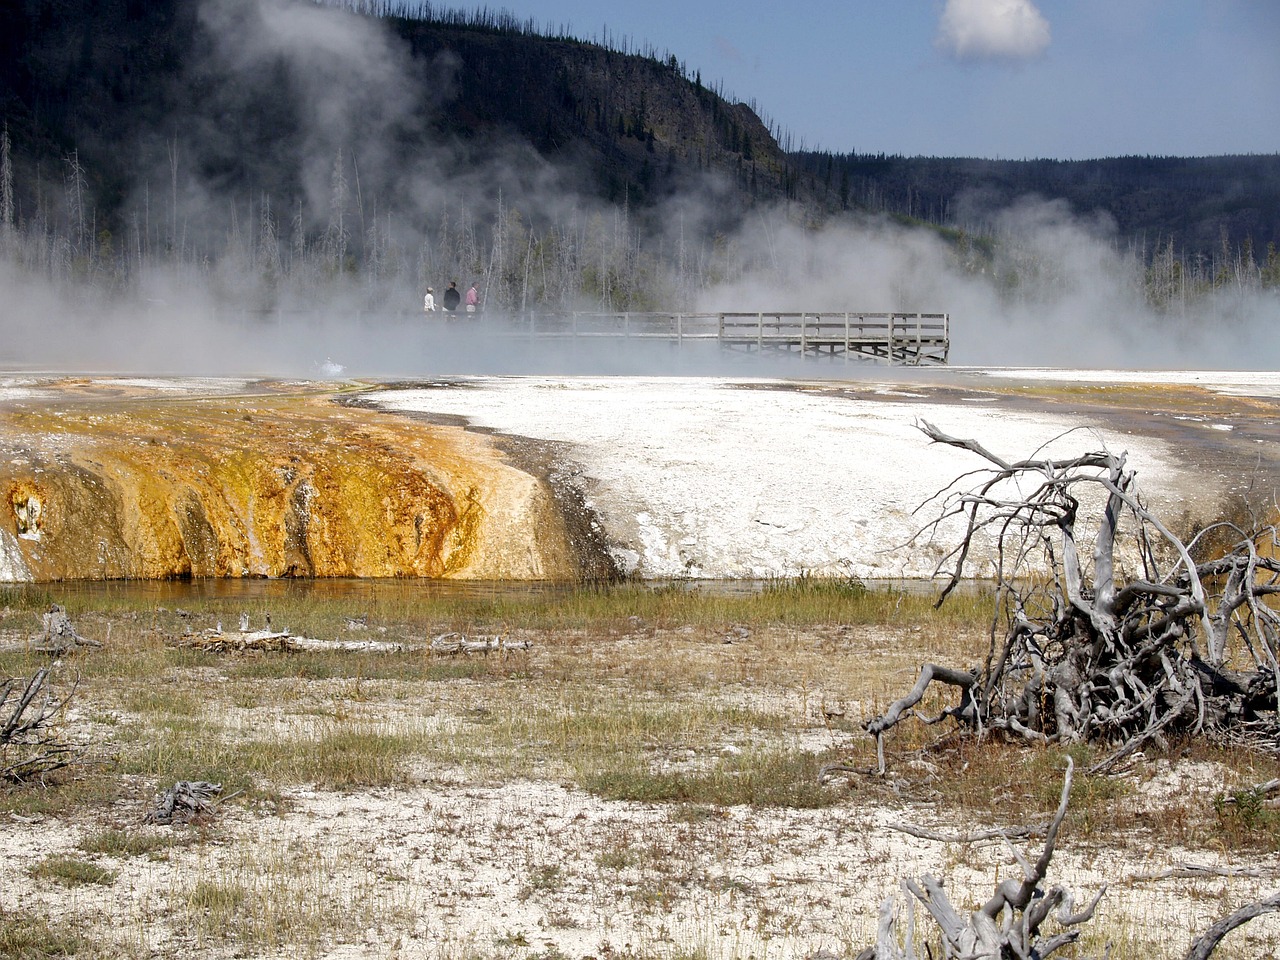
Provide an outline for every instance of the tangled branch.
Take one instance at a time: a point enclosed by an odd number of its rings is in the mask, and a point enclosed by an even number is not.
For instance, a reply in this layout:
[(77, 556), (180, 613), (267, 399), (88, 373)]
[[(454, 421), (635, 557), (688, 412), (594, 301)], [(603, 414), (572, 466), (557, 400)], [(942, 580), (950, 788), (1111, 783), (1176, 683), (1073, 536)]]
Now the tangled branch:
[(866, 726), (876, 739), (883, 773), (883, 734), (909, 715), (935, 681), (955, 687), (959, 698), (941, 714), (980, 734), (995, 733), (1039, 743), (1099, 742), (1114, 750), (1089, 772), (1101, 772), (1145, 744), (1173, 734), (1230, 731), (1276, 736), (1279, 614), (1266, 600), (1280, 594), (1280, 560), (1258, 549), (1260, 543), (1280, 541), (1274, 525), (1250, 531), (1219, 525), (1235, 544), (1216, 556), (1204, 557), (1205, 533), (1185, 543), (1143, 503), (1124, 455), (1101, 450), (1065, 459), (1005, 460), (974, 441), (950, 436), (927, 422), (920, 427), (932, 441), (972, 452), (986, 464), (938, 494), (939, 515), (916, 536), (937, 536), (948, 523), (960, 521), (962, 533), (937, 566), (945, 581), (940, 604), (969, 572), (980, 538), (992, 538), (1000, 614), (994, 621), (984, 664), (967, 671), (931, 664), (924, 666), (915, 687)]

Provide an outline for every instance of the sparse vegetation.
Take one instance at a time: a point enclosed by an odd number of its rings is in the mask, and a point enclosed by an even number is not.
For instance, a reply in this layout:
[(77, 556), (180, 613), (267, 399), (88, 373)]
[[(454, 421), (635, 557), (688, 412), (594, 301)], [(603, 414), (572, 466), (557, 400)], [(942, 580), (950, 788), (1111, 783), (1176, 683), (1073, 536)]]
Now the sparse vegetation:
[[(641, 939), (615, 957), (736, 956), (674, 923), (694, 903), (732, 903), (740, 945), (797, 936), (798, 920), (768, 875), (822, 862), (844, 897), (858, 895), (862, 865), (824, 861), (822, 849), (844, 830), (875, 832), (865, 819), (874, 808), (938, 824), (988, 823), (996, 805), (1011, 819), (1037, 823), (1054, 806), (1063, 749), (982, 748), (903, 728), (894, 747), (905, 778), (817, 778), (827, 763), (866, 769), (874, 764), (873, 744), (859, 730), (921, 658), (974, 657), (984, 650), (990, 596), (935, 612), (929, 593), (805, 579), (729, 596), (680, 585), (657, 590), (639, 585), (412, 600), (404, 588), (373, 591), (360, 601), (280, 596), (252, 608), (277, 623), (305, 614), (312, 633), (342, 636), (347, 617), (363, 613), (378, 636), (425, 638), (440, 630), (503, 631), (531, 640), (530, 650), (488, 657), (440, 656), (421, 649), (375, 655), (337, 652), (198, 654), (164, 644), (179, 628), (239, 616), (234, 600), (184, 601), (182, 614), (132, 602), (127, 589), (70, 589), (62, 600), (83, 625), (113, 623), (111, 643), (62, 666), (81, 673), (76, 725), (93, 732), (98, 762), (42, 785), (13, 786), (0, 793), (0, 813), (26, 831), (57, 821), (74, 835), (27, 864), (32, 882), (108, 896), (139, 870), (177, 878), (147, 928), (169, 930), (207, 949), (264, 957), (286, 944), (312, 957), (335, 943), (447, 935), (430, 925), (470, 885), (443, 888), (424, 903), (417, 878), (436, 862), (464, 876), (502, 848), (505, 901), (531, 912), (487, 932), (450, 930), (441, 957), (462, 958), (566, 950), (555, 937), (594, 929), (598, 910), (623, 911)], [(1280, 774), (1280, 763), (1244, 750), (1176, 742), (1124, 779), (1077, 775), (1064, 828), (1071, 844), (1125, 849), (1160, 830), (1196, 856), (1275, 856), (1269, 809), (1240, 792)], [(158, 792), (180, 778), (223, 783), (223, 799), (210, 817), (193, 826), (143, 827), (140, 819)], [(350, 812), (367, 804), (400, 806), (394, 835), (373, 824), (334, 840), (297, 829), (316, 796)], [(1111, 919), (1098, 924), (1119, 958), (1159, 955), (1165, 944)], [(1183, 762), (1216, 774), (1199, 793), (1173, 792), (1148, 800), (1147, 777), (1168, 777)], [(155, 947), (136, 925), (88, 955), (139, 955)], [(13, 627), (37, 620), (44, 603), (24, 604), (18, 590), (4, 619)], [(0, 935), (37, 942), (32, 919), (7, 914)], [(524, 797), (564, 789), (578, 813), (557, 824), (564, 798), (539, 807)], [(844, 944), (866, 943), (870, 916), (848, 919)], [(0, 669), (29, 672), (37, 661), (28, 654), (4, 654)], [(1207, 919), (1227, 912), (1238, 901), (1198, 901)], [(945, 854), (959, 862), (987, 855), (966, 846)], [(1095, 754), (1083, 746), (1069, 748), (1082, 769)], [(1101, 953), (1091, 929), (1082, 943)]]
[(31, 871), (31, 875), (38, 880), (50, 880), (66, 887), (76, 887), (88, 884), (101, 885), (109, 885), (115, 882), (118, 873), (86, 860), (72, 857), (56, 856), (47, 859), (36, 865)]

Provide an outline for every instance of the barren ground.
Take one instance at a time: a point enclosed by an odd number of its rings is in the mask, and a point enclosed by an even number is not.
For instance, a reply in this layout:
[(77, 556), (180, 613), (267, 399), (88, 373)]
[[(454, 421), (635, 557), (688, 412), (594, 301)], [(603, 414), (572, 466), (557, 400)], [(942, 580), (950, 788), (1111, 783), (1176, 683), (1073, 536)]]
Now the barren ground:
[[(942, 730), (913, 728), (891, 738), (887, 779), (852, 772), (817, 785), (816, 769), (828, 762), (868, 769), (874, 750), (859, 725), (910, 684), (921, 661), (971, 662), (985, 647), (981, 613), (930, 615), (905, 600), (865, 616), (841, 600), (825, 616), (737, 606), (695, 615), (613, 607), (550, 625), (512, 625), (491, 607), (447, 608), (424, 601), (362, 604), (357, 593), (317, 614), (305, 601), (194, 598), (186, 611), (139, 593), (81, 595), (52, 585), (47, 596), (69, 604), (82, 631), (105, 644), (54, 666), (59, 691), (80, 680), (63, 730), (96, 762), (48, 783), (0, 792), (0, 955), (43, 957), (613, 958), (849, 958), (874, 940), (877, 913), (905, 877), (944, 876), (955, 903), (972, 907), (1018, 869), (1005, 844), (916, 840), (890, 826), (902, 822), (949, 834), (1042, 821), (1055, 804), (1063, 759), (1059, 752), (932, 742)], [(1120, 777), (1080, 778), (1051, 876), (1084, 900), (1108, 888), (1081, 954), (1177, 958), (1211, 921), (1280, 887), (1280, 830), (1274, 810), (1223, 804), (1223, 797), (1280, 775), (1280, 761), (1241, 749), (1178, 744), (1138, 758)], [(1214, 497), (1245, 491), (1250, 449), (1273, 477), (1275, 396), (1236, 398), (1198, 388), (1127, 388), (1109, 409), (1098, 392), (997, 383), (962, 388), (981, 402), (1101, 417), (1117, 429), (1138, 421), (1191, 465), (1212, 471)], [(204, 653), (174, 646), (181, 634), (233, 623), (241, 611), (312, 636), (392, 640), (409, 646), (393, 653)], [(225, 800), (190, 826), (145, 824), (157, 793), (181, 779), (223, 781)], [(432, 655), (420, 646), (434, 633), (453, 629), (529, 640), (529, 649), (491, 658)], [(1225, 941), (1222, 957), (1280, 957), (1280, 919), (1257, 919)], [(0, 634), (22, 639), (38, 624), (38, 603), (24, 592), (2, 614)], [(23, 677), (47, 661), (29, 654), (1, 654), (0, 673)], [(967, 402), (945, 384), (927, 389), (930, 404)], [(367, 629), (347, 630), (341, 618), (368, 613)]]

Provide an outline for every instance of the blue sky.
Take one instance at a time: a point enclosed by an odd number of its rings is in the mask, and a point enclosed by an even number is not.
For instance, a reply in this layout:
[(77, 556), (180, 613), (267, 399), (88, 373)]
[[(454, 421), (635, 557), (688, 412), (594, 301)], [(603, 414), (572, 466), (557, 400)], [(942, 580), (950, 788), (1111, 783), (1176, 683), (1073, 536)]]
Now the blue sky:
[(565, 25), (577, 36), (597, 40), (604, 32), (674, 54), (708, 83), (721, 81), (726, 94), (757, 104), (764, 115), (792, 136), (792, 144), (831, 150), (1013, 159), (1040, 157), (1080, 159), (1129, 154), (1184, 155), (1280, 152), (1280, 0), (823, 0), (786, 4), (771, 0), (505, 0), (496, 6), (554, 31)]

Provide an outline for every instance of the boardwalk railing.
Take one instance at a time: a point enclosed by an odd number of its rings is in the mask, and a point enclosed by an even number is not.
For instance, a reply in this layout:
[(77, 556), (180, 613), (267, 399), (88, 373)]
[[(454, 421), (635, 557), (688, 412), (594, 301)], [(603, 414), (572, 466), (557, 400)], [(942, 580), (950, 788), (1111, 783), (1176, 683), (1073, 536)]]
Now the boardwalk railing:
[[(949, 355), (949, 314), (943, 313), (878, 312), (596, 312), (534, 311), (510, 314), (494, 311), (421, 314), (415, 311), (386, 312), (356, 313), (355, 323), (372, 327), (385, 322), (430, 321), (423, 329), (452, 330), (460, 334), (549, 340), (564, 339), (624, 339), (689, 344), (714, 342), (729, 350), (756, 352), (772, 351), (803, 356), (867, 359), (890, 364), (913, 365), (947, 364)], [(234, 313), (243, 322), (278, 324), (311, 319), (309, 311), (246, 311)]]
[(946, 364), (949, 356), (949, 315), (944, 313), (772, 312), (662, 313), (621, 312), (617, 313), (564, 312), (523, 314), (513, 320), (517, 331), (535, 338), (616, 338), (681, 342), (716, 341), (728, 349), (763, 352), (767, 350), (804, 355), (873, 359), (894, 364)]

